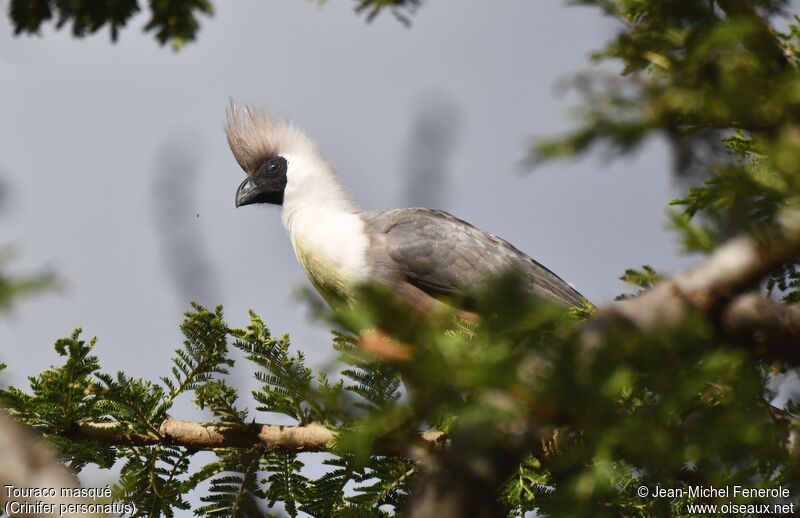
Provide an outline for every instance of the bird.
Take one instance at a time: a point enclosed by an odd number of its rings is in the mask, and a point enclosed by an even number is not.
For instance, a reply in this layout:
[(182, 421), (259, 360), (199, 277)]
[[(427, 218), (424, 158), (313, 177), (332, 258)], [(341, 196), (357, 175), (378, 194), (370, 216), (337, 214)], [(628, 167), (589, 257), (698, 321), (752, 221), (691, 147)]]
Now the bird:
[(356, 203), (315, 141), (304, 131), (289, 120), (278, 118), (260, 108), (232, 103), (228, 107), (225, 128), (228, 143), (234, 157), (247, 176), (235, 192), (235, 207), (263, 204), (280, 206), (283, 224), (289, 236), (297, 258), (312, 284), (331, 307), (355, 302), (360, 284), (375, 283), (386, 286), (415, 312), (426, 315), (459, 301), (454, 309), (467, 311), (476, 298), (478, 289), (491, 278), (515, 269), (530, 295), (566, 307), (581, 306), (588, 301), (572, 286), (550, 270), (506, 241), (444, 211), (426, 208), (401, 208), (363, 211)]

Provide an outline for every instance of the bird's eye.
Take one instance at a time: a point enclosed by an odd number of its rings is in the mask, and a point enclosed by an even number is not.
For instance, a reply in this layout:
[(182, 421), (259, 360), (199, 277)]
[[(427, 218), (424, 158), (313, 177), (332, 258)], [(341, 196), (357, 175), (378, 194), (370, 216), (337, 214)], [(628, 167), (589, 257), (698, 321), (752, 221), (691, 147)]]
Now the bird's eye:
[(268, 159), (261, 165), (256, 174), (263, 175), (279, 176), (285, 174), (287, 163), (285, 159), (279, 156), (275, 156)]

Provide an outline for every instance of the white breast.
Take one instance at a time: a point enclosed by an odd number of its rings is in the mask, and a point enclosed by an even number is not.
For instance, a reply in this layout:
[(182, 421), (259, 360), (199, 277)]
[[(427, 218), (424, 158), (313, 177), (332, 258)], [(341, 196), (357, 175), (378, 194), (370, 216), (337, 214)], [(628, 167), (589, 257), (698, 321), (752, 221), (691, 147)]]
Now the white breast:
[(285, 222), (298, 260), (304, 268), (313, 282), (323, 289), (331, 289), (342, 292), (349, 292), (348, 287), (366, 280), (368, 272), (366, 257), (369, 241), (365, 232), (364, 223), (356, 213), (345, 212), (330, 208), (315, 208), (307, 207), (303, 210), (295, 212), (289, 220)]

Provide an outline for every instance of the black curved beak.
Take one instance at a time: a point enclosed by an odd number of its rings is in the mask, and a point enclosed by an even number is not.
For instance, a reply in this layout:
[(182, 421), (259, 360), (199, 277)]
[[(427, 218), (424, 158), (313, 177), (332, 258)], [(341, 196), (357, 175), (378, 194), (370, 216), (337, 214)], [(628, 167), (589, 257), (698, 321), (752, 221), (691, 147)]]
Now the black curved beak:
[(246, 178), (240, 185), (236, 191), (235, 204), (237, 208), (254, 203), (258, 200), (260, 191), (254, 182), (252, 182), (250, 178)]

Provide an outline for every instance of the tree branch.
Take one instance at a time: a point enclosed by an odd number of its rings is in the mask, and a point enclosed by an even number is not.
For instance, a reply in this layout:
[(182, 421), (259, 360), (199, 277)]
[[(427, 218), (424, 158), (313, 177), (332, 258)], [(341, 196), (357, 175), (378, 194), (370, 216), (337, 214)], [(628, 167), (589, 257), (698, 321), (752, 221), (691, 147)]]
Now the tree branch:
[(800, 364), (800, 345), (800, 328), (797, 310), (753, 295), (739, 295), (756, 287), (761, 280), (778, 267), (794, 260), (800, 255), (800, 209), (794, 208), (780, 212), (775, 229), (765, 229), (751, 235), (736, 238), (719, 248), (700, 265), (661, 283), (638, 297), (602, 309), (581, 327), (581, 339), (587, 351), (600, 344), (610, 326), (623, 324), (644, 332), (677, 325), (692, 313), (700, 313), (716, 324), (721, 337), (733, 345), (747, 348), (765, 358), (784, 361), (791, 364)]
[(764, 357), (794, 365), (800, 364), (800, 309), (764, 298), (754, 293), (750, 293), (734, 299), (722, 313), (719, 323), (721, 334), (733, 345), (749, 349), (759, 357)]
[[(260, 448), (267, 452), (323, 452), (332, 451), (331, 445), (337, 436), (336, 432), (320, 424), (299, 425), (276, 425), (257, 423), (240, 424), (230, 423), (204, 423), (175, 419), (169, 416), (159, 427), (160, 436), (148, 434), (138, 434), (125, 432), (118, 423), (108, 423), (86, 422), (76, 423), (66, 436), (74, 441), (89, 440), (112, 446), (143, 446), (159, 444), (167, 444), (199, 450), (208, 450), (218, 448)], [(427, 448), (435, 449), (443, 447), (446, 443), (446, 436), (441, 432), (428, 431), (421, 433), (419, 443)], [(391, 445), (381, 445), (381, 454), (398, 455), (405, 453)]]
[[(43, 442), (29, 429), (15, 422), (0, 411), (0, 508), (5, 509), (10, 502), (13, 514), (35, 517), (57, 516), (60, 504), (91, 504), (89, 500), (72, 498), (60, 495), (62, 488), (79, 488), (78, 480), (72, 476), (47, 445)], [(24, 490), (53, 490), (57, 493), (53, 496), (32, 497), (25, 495), (17, 496), (13, 493), (13, 489)], [(77, 518), (90, 516), (89, 513), (77, 511), (69, 514)], [(91, 514), (91, 516), (108, 516), (104, 514)], [(11, 495), (7, 486), (13, 486)]]

